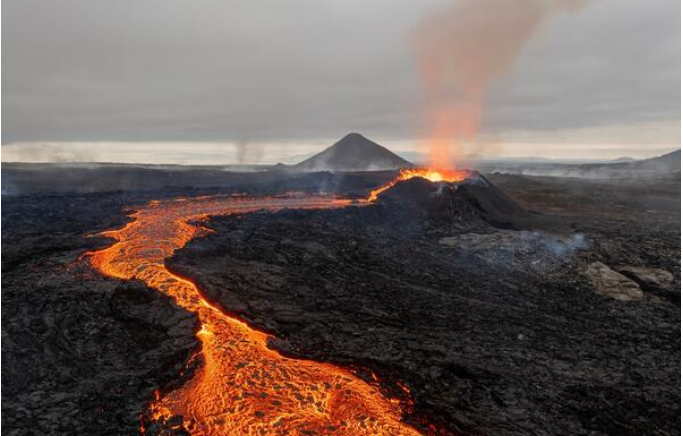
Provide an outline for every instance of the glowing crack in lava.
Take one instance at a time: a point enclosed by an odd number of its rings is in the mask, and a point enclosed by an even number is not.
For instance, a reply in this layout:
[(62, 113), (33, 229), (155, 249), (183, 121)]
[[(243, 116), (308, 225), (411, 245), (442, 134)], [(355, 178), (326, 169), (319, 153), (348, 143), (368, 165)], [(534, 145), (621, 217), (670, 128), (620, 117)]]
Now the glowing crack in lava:
[(437, 169), (424, 168), (422, 169), (402, 169), (397, 177), (391, 181), (372, 191), (370, 193), (367, 200), (370, 202), (377, 200), (378, 196), (398, 183), (398, 182), (407, 180), (418, 177), (426, 179), (433, 182), (446, 182), (451, 183), (460, 182), (472, 176), (472, 172), (468, 170), (459, 170)]
[(138, 279), (169, 296), (180, 306), (196, 314), (201, 322), (201, 328), (197, 335), (201, 342), (202, 365), (185, 385), (157, 399), (150, 407), (150, 415), (156, 419), (167, 419), (174, 415), (183, 415), (185, 427), (194, 434), (209, 435), (260, 434), (329, 434), (336, 430), (345, 434), (417, 435), (418, 431), (401, 421), (401, 406), (398, 400), (385, 398), (377, 388), (345, 370), (330, 364), (287, 358), (267, 347), (268, 335), (253, 329), (207, 302), (194, 284), (170, 272), (163, 264), (166, 258), (206, 231), (194, 222), (212, 215), (242, 214), (259, 210), (275, 211), (287, 208), (304, 209), (328, 209), (368, 203), (323, 196), (250, 198), (208, 197), (152, 202), (131, 215), (134, 220), (121, 229), (102, 233), (118, 241), (110, 247), (90, 254), (93, 266), (105, 275), (122, 279)]

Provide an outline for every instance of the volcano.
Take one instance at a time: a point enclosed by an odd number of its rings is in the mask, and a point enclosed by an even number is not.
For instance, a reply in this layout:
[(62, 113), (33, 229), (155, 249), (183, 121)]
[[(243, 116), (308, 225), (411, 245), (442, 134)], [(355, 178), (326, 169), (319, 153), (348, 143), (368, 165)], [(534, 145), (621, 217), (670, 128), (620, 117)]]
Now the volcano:
[(403, 170), (395, 180), (370, 193), (370, 199), (381, 204), (394, 205), (428, 216), (430, 222), (438, 228), (445, 229), (460, 229), (467, 230), (490, 226), (500, 228), (518, 228), (528, 219), (528, 213), (513, 200), (478, 172), (466, 170), (448, 171), (418, 170)]
[(395, 154), (389, 150), (358, 133), (350, 133), (334, 144), (323, 151), (293, 166), (293, 170), (298, 171), (359, 171), (388, 170), (413, 167), (411, 163)]

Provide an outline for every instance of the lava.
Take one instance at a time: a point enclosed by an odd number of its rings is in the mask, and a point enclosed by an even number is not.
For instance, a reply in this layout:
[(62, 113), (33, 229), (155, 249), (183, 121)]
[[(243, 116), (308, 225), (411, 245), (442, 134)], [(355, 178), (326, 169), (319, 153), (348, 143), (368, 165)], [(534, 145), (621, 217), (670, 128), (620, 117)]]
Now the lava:
[(126, 280), (137, 279), (169, 296), (180, 306), (196, 314), (202, 324), (196, 336), (201, 342), (202, 365), (185, 385), (157, 398), (150, 406), (149, 414), (152, 418), (166, 420), (175, 415), (183, 416), (184, 426), (194, 434), (209, 435), (244, 434), (250, 435), (273, 434), (326, 434), (338, 431), (347, 434), (371, 434), (416, 435), (420, 433), (401, 420), (402, 408), (398, 400), (383, 397), (376, 385), (369, 384), (346, 370), (330, 364), (285, 357), (266, 346), (269, 336), (228, 315), (205, 299), (195, 284), (170, 272), (163, 261), (194, 238), (207, 232), (197, 222), (209, 216), (250, 213), (260, 210), (275, 211), (287, 208), (306, 209), (327, 209), (367, 203), (325, 196), (271, 197), (254, 199), (219, 196), (151, 202), (131, 215), (134, 220), (121, 229), (102, 233), (117, 240), (111, 247), (90, 254), (92, 265), (103, 274)]
[(399, 182), (418, 177), (426, 179), (433, 182), (445, 182), (452, 183), (459, 182), (471, 177), (472, 172), (467, 170), (459, 170), (437, 169), (423, 168), (421, 169), (402, 169), (396, 178), (384, 185), (376, 189), (371, 191), (367, 199), (370, 202), (374, 202), (380, 194), (391, 188)]

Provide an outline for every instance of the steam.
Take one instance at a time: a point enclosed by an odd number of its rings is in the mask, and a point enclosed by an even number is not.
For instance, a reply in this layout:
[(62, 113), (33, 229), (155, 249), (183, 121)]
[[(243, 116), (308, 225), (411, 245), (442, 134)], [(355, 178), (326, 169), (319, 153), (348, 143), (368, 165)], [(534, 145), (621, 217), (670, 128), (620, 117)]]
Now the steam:
[(244, 140), (240, 140), (234, 143), (236, 155), (237, 164), (242, 165), (258, 163), (262, 162), (263, 150), (263, 145), (259, 143), (250, 143)]
[(524, 244), (534, 249), (533, 251), (556, 257), (564, 257), (572, 255), (579, 250), (585, 249), (589, 247), (589, 243), (585, 236), (580, 233), (574, 234), (566, 238), (558, 238), (539, 232), (534, 232), (522, 231), (520, 234), (520, 241)]
[(473, 140), (482, 120), (486, 88), (496, 78), (504, 75), (510, 70), (525, 44), (537, 31), (545, 19), (558, 12), (578, 8), (585, 0), (457, 0), (432, 12), (423, 18), (415, 30), (412, 38), (425, 93), (428, 147), (432, 167), (449, 167), (460, 151), (459, 142)]
[(439, 242), (444, 245), (457, 247), (460, 255), (467, 257), (475, 256), (494, 266), (497, 270), (504, 271), (509, 268), (516, 270), (523, 269), (543, 275), (573, 263), (580, 251), (589, 248), (591, 243), (583, 234), (577, 233), (566, 236), (560, 236), (538, 231), (514, 231), (504, 230), (490, 233), (469, 233), (451, 237), (442, 238)]

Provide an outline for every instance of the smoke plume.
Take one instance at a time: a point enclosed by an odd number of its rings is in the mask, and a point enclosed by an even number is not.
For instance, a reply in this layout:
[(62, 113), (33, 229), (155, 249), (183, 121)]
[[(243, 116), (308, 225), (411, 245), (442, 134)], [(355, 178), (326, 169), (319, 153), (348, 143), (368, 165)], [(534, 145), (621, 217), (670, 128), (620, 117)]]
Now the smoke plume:
[(548, 17), (557, 12), (577, 8), (585, 0), (457, 0), (425, 15), (412, 35), (419, 70), (425, 90), (428, 146), (432, 167), (450, 167), (461, 149), (456, 143), (473, 139), (481, 123), (483, 113), (486, 87), (493, 80), (507, 73), (524, 46)]
[(259, 163), (262, 161), (263, 149), (263, 145), (259, 143), (251, 143), (244, 140), (240, 140), (234, 143), (236, 154), (236, 159), (238, 164), (242, 165)]

